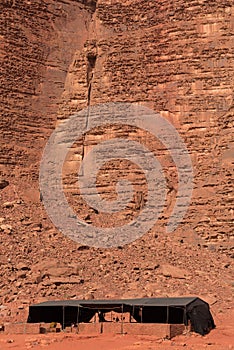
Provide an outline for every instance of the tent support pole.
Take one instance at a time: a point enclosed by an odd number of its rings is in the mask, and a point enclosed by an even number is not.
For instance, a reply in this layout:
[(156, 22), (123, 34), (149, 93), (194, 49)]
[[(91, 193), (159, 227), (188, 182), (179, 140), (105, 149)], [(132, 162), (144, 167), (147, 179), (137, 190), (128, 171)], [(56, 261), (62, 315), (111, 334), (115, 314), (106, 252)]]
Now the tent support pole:
[(184, 308), (183, 319), (184, 326), (185, 324), (187, 327), (187, 319), (186, 312), (186, 308)]
[(122, 310), (121, 324), (121, 334), (123, 334), (123, 303), (122, 305), (122, 309), (121, 312)]
[(79, 316), (80, 308), (78, 304), (77, 315), (77, 333), (79, 333)]
[(62, 328), (64, 331), (65, 319), (65, 308), (63, 305), (62, 310)]
[(169, 307), (167, 305), (167, 317), (166, 322), (168, 325), (169, 321)]

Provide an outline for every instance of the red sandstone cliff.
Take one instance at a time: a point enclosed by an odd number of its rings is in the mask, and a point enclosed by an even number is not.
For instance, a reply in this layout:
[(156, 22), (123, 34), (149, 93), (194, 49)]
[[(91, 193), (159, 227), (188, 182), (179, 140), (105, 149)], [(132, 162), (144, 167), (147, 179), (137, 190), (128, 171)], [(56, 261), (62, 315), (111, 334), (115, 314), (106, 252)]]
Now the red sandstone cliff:
[[(103, 0), (95, 1), (12, 1), (3, 0), (1, 4), (1, 146), (0, 169), (2, 179), (8, 181), (9, 185), (1, 189), (1, 215), (1, 297), (3, 302), (34, 298), (55, 296), (62, 297), (83, 296), (92, 291), (99, 296), (129, 294), (133, 295), (178, 294), (209, 294), (213, 296), (219, 292), (224, 302), (229, 302), (231, 283), (230, 267), (233, 250), (233, 86), (233, 6), (232, 1), (120, 1)], [(167, 171), (168, 189), (167, 207), (163, 215), (150, 233), (128, 247), (106, 251), (82, 247), (66, 238), (53, 227), (39, 199), (38, 173), (42, 151), (57, 121), (89, 105), (112, 101), (138, 102), (160, 113), (176, 127), (190, 152), (194, 168), (195, 186), (190, 207), (183, 223), (172, 236), (165, 235), (165, 227), (175, 195), (169, 188), (176, 188), (177, 176), (170, 158), (165, 149), (160, 150), (160, 160)], [(84, 205), (81, 214), (83, 218), (87, 215), (99, 225), (101, 220)], [(157, 141), (149, 139), (148, 142), (155, 151), (161, 148)], [(147, 140), (147, 135), (138, 132), (136, 140)], [(78, 211), (81, 203), (71, 198), (71, 202)], [(92, 143), (102, 133), (90, 136)], [(126, 215), (134, 214), (134, 207)], [(229, 256), (221, 256), (222, 250)], [(86, 139), (85, 147), (91, 146)]]

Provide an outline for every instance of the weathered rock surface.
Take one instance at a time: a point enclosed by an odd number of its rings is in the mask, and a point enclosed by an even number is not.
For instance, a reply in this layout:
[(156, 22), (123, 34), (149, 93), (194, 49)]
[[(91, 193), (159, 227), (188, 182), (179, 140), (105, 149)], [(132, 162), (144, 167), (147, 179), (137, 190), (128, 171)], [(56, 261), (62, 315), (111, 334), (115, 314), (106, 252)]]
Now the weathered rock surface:
[(187, 270), (183, 269), (170, 265), (162, 265), (162, 268), (161, 266), (163, 276), (168, 277), (176, 278), (180, 279), (184, 279), (188, 278), (189, 274), (189, 272)]

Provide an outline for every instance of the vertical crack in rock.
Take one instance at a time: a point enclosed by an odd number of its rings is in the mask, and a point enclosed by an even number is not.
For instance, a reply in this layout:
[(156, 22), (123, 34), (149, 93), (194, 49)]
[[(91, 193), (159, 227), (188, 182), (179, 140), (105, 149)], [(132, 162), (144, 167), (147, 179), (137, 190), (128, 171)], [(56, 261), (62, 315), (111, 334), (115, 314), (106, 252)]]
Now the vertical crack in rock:
[(97, 0), (85, 0), (81, 1), (84, 5), (90, 8), (93, 13), (95, 13), (97, 5)]
[[(88, 128), (89, 118), (90, 113), (91, 97), (92, 87), (92, 83), (95, 67), (97, 57), (96, 42), (93, 42), (91, 46), (91, 50), (87, 52), (86, 59), (87, 57), (87, 69), (86, 73), (87, 91), (87, 106), (86, 125), (86, 129)], [(85, 147), (85, 136), (84, 134), (83, 138), (82, 157), (82, 161), (84, 157)]]
[[(97, 56), (96, 49), (96, 42), (94, 48), (95, 52), (92, 51), (87, 54), (87, 86), (88, 90), (87, 95), (87, 105), (89, 108), (91, 99), (92, 81), (94, 73)], [(87, 123), (86, 126), (87, 128)]]
[[(88, 90), (87, 93), (87, 100), (88, 112), (86, 122), (86, 129), (88, 125), (89, 111), (90, 103), (91, 99), (92, 81), (94, 73), (95, 66), (97, 57), (97, 47), (96, 40), (91, 40), (86, 43), (87, 49), (86, 57), (87, 61), (87, 65), (86, 78)], [(92, 1), (88, 1), (88, 5), (92, 7), (92, 12), (93, 10), (92, 17), (90, 23), (91, 24), (94, 19), (95, 13), (96, 13), (97, 5), (98, 1), (96, 1), (90, 0)]]
[[(95, 40), (91, 40), (86, 42), (86, 51), (87, 49), (86, 58), (86, 72), (87, 92), (87, 107), (86, 125), (86, 129), (87, 129), (89, 121), (90, 109), (91, 102), (92, 84), (93, 77), (96, 63), (97, 55), (97, 49), (96, 38)], [(92, 1), (92, 12), (93, 10), (92, 18), (90, 24), (94, 18), (97, 7), (97, 1)], [(82, 157), (82, 161), (84, 157), (85, 145), (85, 134), (83, 138)]]

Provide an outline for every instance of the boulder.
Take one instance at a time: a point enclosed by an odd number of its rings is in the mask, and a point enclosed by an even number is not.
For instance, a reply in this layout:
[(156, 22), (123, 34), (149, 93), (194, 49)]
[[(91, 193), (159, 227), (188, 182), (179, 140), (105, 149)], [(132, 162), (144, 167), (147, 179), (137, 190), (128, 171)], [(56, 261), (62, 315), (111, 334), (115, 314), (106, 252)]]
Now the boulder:
[(2, 178), (0, 178), (0, 189), (3, 189), (9, 185), (9, 182), (6, 180)]
[(7, 234), (11, 234), (12, 230), (12, 226), (8, 224), (3, 224), (1, 225), (0, 226), (0, 231), (2, 231)]
[(187, 279), (189, 276), (189, 272), (187, 270), (180, 268), (174, 266), (169, 264), (165, 264), (161, 266), (161, 270), (162, 274), (166, 277), (169, 277), (181, 279)]
[(25, 270), (30, 270), (30, 267), (26, 264), (22, 262), (20, 262), (16, 265), (16, 269), (18, 270), (22, 270), (27, 271)]
[(7, 202), (3, 203), (2, 207), (5, 208), (13, 208), (15, 204), (15, 202), (13, 201), (11, 202)]
[(53, 277), (48, 280), (47, 279), (47, 284), (54, 284), (58, 286), (64, 284), (79, 284), (81, 283), (81, 279), (80, 278), (70, 277)]

